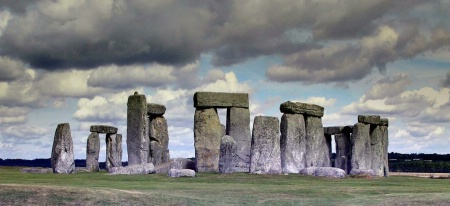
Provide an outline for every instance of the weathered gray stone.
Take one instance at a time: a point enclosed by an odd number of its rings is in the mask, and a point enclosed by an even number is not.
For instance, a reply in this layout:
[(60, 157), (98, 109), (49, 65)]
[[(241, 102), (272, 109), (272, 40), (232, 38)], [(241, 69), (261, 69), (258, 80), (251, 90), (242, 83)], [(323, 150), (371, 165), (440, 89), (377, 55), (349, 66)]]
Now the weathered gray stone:
[(105, 125), (92, 125), (90, 128), (90, 132), (103, 133), (116, 134), (118, 130), (116, 127), (109, 126)]
[(150, 174), (155, 173), (155, 168), (153, 164), (154, 163), (146, 163), (142, 164), (139, 164), (129, 165), (125, 167), (114, 167), (110, 168), (108, 172), (112, 175), (123, 174)]
[(196, 167), (195, 162), (196, 164), (195, 160), (193, 160), (185, 158), (175, 158), (170, 160), (171, 163), (170, 168), (173, 169), (190, 169), (195, 170)]
[(247, 108), (249, 107), (248, 94), (246, 93), (232, 93), (210, 92), (196, 92), (193, 99), (194, 101), (194, 107), (205, 107), (209, 108), (213, 107), (217, 108), (221, 108), (238, 107)]
[(351, 138), (350, 133), (341, 133), (335, 135), (336, 153), (335, 163), (335, 167), (342, 169), (348, 174), (351, 170), (351, 158), (352, 154), (351, 145)]
[(118, 167), (122, 166), (122, 135), (120, 134), (107, 134), (106, 137), (106, 170), (108, 170), (113, 167)]
[(165, 118), (161, 116), (151, 116), (150, 119), (149, 125), (150, 143), (149, 162), (153, 162), (154, 166), (169, 161), (167, 154), (169, 139), (168, 129), (167, 122)]
[(87, 141), (86, 154), (86, 169), (91, 172), (98, 172), (99, 170), (99, 165), (98, 158), (99, 160), (100, 143), (99, 134), (96, 132), (92, 132), (88, 137)]
[(249, 172), (250, 162), (251, 135), (250, 130), (250, 113), (248, 108), (243, 108), (231, 107), (233, 108), (228, 108), (227, 113), (227, 119), (226, 134), (232, 136), (236, 142), (237, 151), (235, 156), (234, 154), (234, 172)]
[(384, 126), (388, 127), (389, 125), (389, 120), (386, 118), (381, 118), (380, 120), (380, 124), (378, 125), (383, 126)]
[(355, 169), (371, 169), (371, 149), (370, 144), (371, 146), (370, 135), (370, 124), (356, 123), (353, 128), (352, 139), (351, 137), (352, 149), (352, 156), (351, 160), (352, 170)]
[(379, 115), (358, 115), (358, 123), (372, 124), (376, 124), (376, 125), (380, 124), (381, 120)]
[(283, 173), (297, 173), (306, 166), (306, 161), (305, 157), (306, 153), (306, 143), (305, 122), (303, 114), (283, 114), (281, 120), (280, 126), (281, 134), (280, 144), (281, 154), (281, 164)]
[(181, 177), (195, 177), (195, 171), (190, 169), (170, 169), (168, 173), (168, 177), (174, 178)]
[(280, 142), (279, 121), (277, 117), (260, 116), (256, 116), (254, 120), (253, 130), (252, 135), (251, 154), (250, 169), (250, 173), (255, 174), (281, 174), (281, 165)]
[(145, 95), (140, 95), (136, 93), (133, 95), (129, 96), (127, 106), (127, 141), (128, 163), (130, 165), (147, 163), (149, 150), (149, 140), (148, 127), (147, 106), (146, 99)]
[(147, 106), (147, 114), (153, 116), (153, 115), (156, 116), (161, 116), (165, 114), (166, 108), (165, 106), (160, 104), (148, 103)]
[(295, 114), (305, 114), (310, 116), (323, 117), (324, 113), (324, 108), (318, 105), (299, 102), (294, 102), (289, 101), (282, 103), (280, 106), (280, 110), (282, 113)]
[(222, 173), (233, 173), (235, 168), (234, 160), (234, 156), (237, 155), (237, 144), (233, 137), (232, 137), (228, 135), (225, 135), (222, 137), (220, 149), (219, 166), (219, 172)]
[(311, 116), (307, 116), (305, 121), (306, 131), (306, 167), (331, 167), (330, 152), (330, 148), (327, 140), (324, 135), (322, 120), (320, 117)]
[(347, 173), (343, 170), (339, 168), (329, 167), (310, 167), (300, 170), (299, 174), (304, 175), (316, 176), (320, 177), (335, 178), (345, 178)]
[(351, 133), (353, 128), (353, 125), (349, 126), (336, 126), (328, 127), (324, 127), (324, 133), (330, 135), (334, 135), (342, 133)]
[(49, 173), (53, 173), (52, 168), (39, 168), (34, 167), (30, 168), (23, 168), (19, 170), (23, 173), (34, 173), (38, 174)]
[(349, 175), (355, 177), (370, 177), (375, 176), (373, 170), (371, 169), (353, 169), (351, 170)]
[(73, 144), (70, 127), (69, 123), (62, 123), (57, 126), (55, 133), (51, 156), (51, 166), (54, 173), (63, 173), (68, 174), (75, 173), (75, 166), (73, 148)]
[(219, 172), (218, 162), (219, 164), (220, 142), (223, 135), (223, 131), (220, 122), (216, 109), (210, 108), (197, 108), (195, 112), (194, 121), (194, 141), (197, 172)]
[(384, 176), (384, 164), (385, 164), (384, 160), (384, 156), (383, 152), (384, 152), (382, 140), (383, 136), (381, 128), (381, 126), (375, 125), (371, 125), (372, 129), (371, 130), (370, 136), (371, 146), (371, 158), (372, 156), (371, 163), (371, 168), (374, 172), (374, 175), (379, 176)]
[(388, 126), (380, 126), (381, 131), (382, 135), (382, 144), (383, 152), (382, 150), (383, 158), (382, 156), (384, 164), (383, 173), (384, 176), (387, 177), (389, 176), (389, 172), (388, 149), (389, 142), (388, 137)]

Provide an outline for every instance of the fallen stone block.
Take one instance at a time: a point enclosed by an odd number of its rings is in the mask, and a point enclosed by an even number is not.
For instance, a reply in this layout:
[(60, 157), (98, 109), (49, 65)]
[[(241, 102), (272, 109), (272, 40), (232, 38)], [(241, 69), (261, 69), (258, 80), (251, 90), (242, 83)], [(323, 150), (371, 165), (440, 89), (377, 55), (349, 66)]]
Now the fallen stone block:
[(379, 115), (358, 115), (358, 123), (371, 124), (376, 124), (376, 125), (380, 124), (381, 120)]
[(90, 132), (102, 133), (111, 134), (116, 134), (118, 130), (116, 127), (109, 126), (105, 125), (92, 125), (90, 128)]
[(166, 108), (165, 106), (160, 104), (148, 103), (147, 106), (147, 113), (148, 115), (152, 115), (161, 116), (165, 114)]
[(175, 158), (170, 160), (171, 165), (170, 163), (170, 169), (190, 169), (195, 170), (196, 167), (195, 162), (196, 164), (195, 160), (193, 160), (185, 158)]
[(174, 178), (181, 177), (195, 177), (195, 171), (190, 169), (170, 169), (168, 173), (168, 177)]
[(231, 93), (211, 92), (196, 92), (194, 95), (194, 107), (205, 107), (209, 108), (213, 107), (218, 108), (223, 108), (236, 107), (249, 108), (249, 101), (248, 94), (246, 93)]
[(131, 165), (124, 167), (114, 167), (110, 168), (108, 172), (109, 172), (110, 175), (125, 174), (150, 174), (155, 173), (155, 168), (153, 164), (154, 163), (145, 163), (143, 164), (137, 164)]
[(349, 174), (350, 176), (355, 177), (370, 177), (375, 176), (375, 174), (373, 170), (371, 169), (352, 169)]
[(333, 178), (345, 178), (346, 176), (346, 172), (343, 170), (339, 168), (329, 167), (310, 167), (300, 170), (299, 174), (306, 175), (322, 177)]
[(36, 168), (32, 167), (34, 168), (22, 168), (20, 171), (23, 173), (34, 173), (39, 174), (48, 173), (52, 173), (52, 168)]
[(310, 116), (323, 117), (324, 113), (324, 108), (321, 106), (313, 104), (309, 104), (300, 102), (294, 102), (289, 101), (282, 103), (280, 106), (280, 110), (282, 113), (293, 114), (305, 114)]

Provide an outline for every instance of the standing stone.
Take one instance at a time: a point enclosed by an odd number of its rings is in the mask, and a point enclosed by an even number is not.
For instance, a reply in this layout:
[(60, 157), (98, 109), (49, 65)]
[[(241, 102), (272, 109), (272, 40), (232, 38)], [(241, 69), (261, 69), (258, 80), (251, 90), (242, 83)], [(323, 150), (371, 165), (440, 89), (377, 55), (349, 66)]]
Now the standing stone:
[(139, 95), (136, 91), (134, 95), (129, 96), (127, 106), (128, 109), (127, 114), (127, 141), (128, 163), (130, 165), (147, 163), (148, 158), (149, 142), (148, 127), (147, 106), (146, 99), (145, 95)]
[(62, 123), (57, 126), (55, 133), (54, 139), (51, 156), (51, 166), (54, 173), (61, 173), (70, 174), (75, 172), (75, 166), (73, 148), (73, 144), (71, 134), (70, 125), (67, 123)]
[(220, 150), (219, 165), (219, 172), (223, 174), (224, 173), (233, 173), (235, 169), (234, 158), (237, 154), (237, 144), (233, 137), (229, 136), (230, 135), (226, 135), (222, 137), (221, 142)]
[(356, 123), (353, 128), (353, 132), (351, 140), (352, 146), (352, 153), (351, 164), (352, 169), (371, 169), (371, 152), (370, 143), (371, 145), (370, 138), (370, 124)]
[(388, 155), (388, 147), (389, 143), (388, 138), (388, 119), (384, 118), (382, 118), (380, 123), (380, 127), (382, 135), (382, 145), (383, 151), (384, 169), (384, 176), (387, 177), (389, 176), (389, 172)]
[(231, 107), (227, 109), (227, 119), (226, 134), (234, 138), (236, 142), (237, 150), (234, 161), (234, 172), (249, 172), (250, 162), (251, 135), (250, 132), (250, 113), (248, 108)]
[(150, 143), (150, 148), (149, 157), (148, 161), (153, 163), (155, 166), (168, 161), (167, 154), (169, 139), (168, 128), (166, 119), (162, 116), (153, 116), (152, 114), (149, 125)]
[(87, 141), (86, 154), (86, 169), (91, 172), (98, 172), (99, 170), (99, 165), (98, 158), (99, 160), (100, 143), (99, 134), (96, 132), (92, 132), (88, 137)]
[(344, 133), (336, 134), (335, 136), (336, 150), (335, 167), (342, 169), (343, 169), (348, 175), (351, 170), (351, 158), (352, 154), (351, 147), (351, 141), (350, 132), (346, 132)]
[(373, 128), (370, 135), (371, 147), (371, 158), (372, 156), (371, 163), (372, 167), (371, 168), (376, 176), (384, 176), (384, 165), (385, 165), (383, 152), (384, 152), (382, 139), (383, 137), (381, 126), (377, 125), (371, 125)]
[(122, 165), (122, 135), (120, 134), (108, 134), (107, 133), (106, 138), (106, 166), (107, 171), (113, 167), (121, 167)]
[(215, 108), (196, 108), (194, 119), (194, 140), (196, 163), (196, 168), (197, 172), (218, 172), (219, 168), (218, 166), (219, 162), (220, 144), (223, 132), (219, 117)]
[(281, 151), (281, 164), (283, 173), (299, 173), (299, 171), (305, 167), (306, 163), (305, 154), (306, 156), (306, 144), (305, 137), (306, 139), (305, 128), (305, 122), (303, 114), (283, 114), (280, 125), (281, 135), (280, 143)]
[(311, 116), (307, 116), (305, 124), (306, 128), (306, 167), (331, 167), (330, 154), (330, 150), (327, 141), (325, 137), (322, 123), (322, 119), (319, 117)]
[(281, 174), (281, 164), (280, 143), (279, 120), (275, 117), (261, 116), (257, 116), (254, 120), (252, 135), (251, 150), (250, 173), (255, 174)]

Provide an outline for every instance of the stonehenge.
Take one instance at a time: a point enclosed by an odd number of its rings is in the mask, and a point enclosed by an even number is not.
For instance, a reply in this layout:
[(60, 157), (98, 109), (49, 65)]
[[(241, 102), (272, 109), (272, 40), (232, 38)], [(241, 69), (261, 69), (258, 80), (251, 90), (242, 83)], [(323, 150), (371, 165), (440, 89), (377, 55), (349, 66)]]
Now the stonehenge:
[(99, 172), (99, 161), (98, 163), (100, 148), (100, 144), (99, 133), (106, 133), (106, 171), (113, 167), (117, 167), (122, 166), (122, 135), (117, 133), (118, 129), (115, 127), (104, 125), (92, 125), (90, 128), (91, 133), (87, 139), (86, 158), (86, 167), (87, 171), (94, 172)]
[(129, 96), (127, 104), (127, 143), (128, 163), (129, 165), (138, 164), (143, 164), (148, 162), (149, 150), (148, 119), (147, 112), (147, 104), (145, 95), (139, 94), (135, 91), (134, 95)]
[(51, 155), (51, 166), (54, 173), (71, 174), (75, 172), (74, 152), (73, 148), (73, 144), (70, 127), (71, 126), (67, 123), (58, 124), (55, 132)]

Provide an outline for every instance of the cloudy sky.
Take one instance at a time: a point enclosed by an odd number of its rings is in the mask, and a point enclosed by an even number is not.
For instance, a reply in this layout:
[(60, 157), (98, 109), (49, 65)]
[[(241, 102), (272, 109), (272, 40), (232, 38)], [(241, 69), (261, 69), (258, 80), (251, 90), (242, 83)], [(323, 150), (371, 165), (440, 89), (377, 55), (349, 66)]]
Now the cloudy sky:
[[(280, 116), (279, 105), (287, 100), (314, 103), (325, 107), (324, 126), (356, 124), (358, 114), (377, 114), (390, 119), (389, 135), (390, 141), (389, 152), (450, 154), (450, 2), (443, 0), (406, 0), (402, 1), (384, 0), (280, 0), (276, 1), (254, 0), (237, 1), (199, 0), (32, 0), (0, 0), (0, 158), (49, 158), (56, 124), (70, 122), (75, 151), (75, 158), (84, 160), (86, 143), (90, 125), (103, 124), (116, 126), (124, 136), (124, 161), (126, 161), (126, 105), (128, 96), (136, 91), (146, 94), (148, 102), (164, 104), (167, 108), (166, 117), (169, 127), (171, 157), (194, 157), (193, 134), (193, 122), (194, 110), (192, 98), (195, 91), (246, 92), (250, 97), (251, 120), (257, 115)], [(105, 143), (102, 137), (102, 150), (100, 160), (104, 160)], [(225, 121), (225, 111), (220, 110), (221, 120)]]

